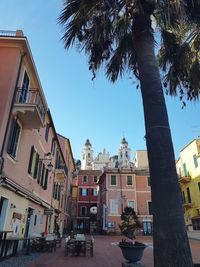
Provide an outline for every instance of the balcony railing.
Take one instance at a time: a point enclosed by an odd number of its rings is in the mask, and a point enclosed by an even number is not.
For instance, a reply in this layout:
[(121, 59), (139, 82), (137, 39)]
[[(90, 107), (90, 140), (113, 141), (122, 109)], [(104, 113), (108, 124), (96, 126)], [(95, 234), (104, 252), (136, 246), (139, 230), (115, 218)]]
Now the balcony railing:
[(0, 30), (0, 36), (16, 36), (16, 31), (10, 31), (4, 30)]
[(189, 176), (180, 176), (179, 174), (178, 179), (179, 177), (179, 182), (182, 183), (187, 183), (191, 181), (191, 177)]
[(37, 89), (28, 89), (28, 90), (24, 88), (18, 88), (15, 100), (15, 104), (19, 104), (28, 106), (28, 105), (32, 106), (36, 106), (41, 117), (42, 121), (44, 121), (46, 110), (45, 112), (45, 107), (42, 100), (40, 93), (41, 92)]
[(183, 198), (183, 206), (187, 208), (189, 208), (193, 206), (194, 204), (191, 200), (191, 199), (187, 197), (186, 196), (184, 200)]

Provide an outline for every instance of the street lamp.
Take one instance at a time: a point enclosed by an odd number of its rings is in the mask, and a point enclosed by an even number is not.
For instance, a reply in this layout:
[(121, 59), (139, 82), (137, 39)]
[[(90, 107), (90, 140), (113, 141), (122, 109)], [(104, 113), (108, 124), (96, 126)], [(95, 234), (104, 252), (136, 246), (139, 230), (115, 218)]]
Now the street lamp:
[(53, 170), (53, 166), (51, 162), (52, 158), (51, 156), (51, 152), (49, 152), (45, 154), (43, 159), (39, 159), (42, 161), (51, 161), (46, 165), (48, 166), (46, 166), (48, 171), (51, 172)]

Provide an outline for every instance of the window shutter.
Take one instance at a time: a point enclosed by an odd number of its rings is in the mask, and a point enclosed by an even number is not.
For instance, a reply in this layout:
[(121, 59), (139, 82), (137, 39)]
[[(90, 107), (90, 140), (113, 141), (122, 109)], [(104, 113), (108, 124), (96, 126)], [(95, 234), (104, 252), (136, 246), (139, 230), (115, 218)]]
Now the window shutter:
[(46, 168), (45, 179), (45, 180), (43, 188), (45, 191), (47, 189), (48, 179), (48, 174), (49, 172)]
[(42, 172), (40, 181), (40, 185), (43, 186), (44, 179), (45, 171), (45, 165), (43, 162), (42, 167)]
[(33, 177), (36, 178), (37, 176), (38, 169), (39, 161), (39, 155), (40, 154), (36, 153), (36, 157), (35, 164), (34, 173)]
[(13, 136), (14, 142), (12, 152), (12, 156), (16, 157), (17, 146), (18, 144), (20, 130), (20, 126), (18, 124), (16, 120), (15, 122), (15, 126)]
[(86, 190), (86, 195), (89, 195), (89, 189)]
[(39, 158), (38, 167), (37, 178), (37, 182), (39, 185), (40, 181), (41, 173), (42, 166), (42, 162)]
[(10, 135), (9, 136), (7, 150), (8, 154), (11, 154), (12, 150), (11, 147), (12, 149), (13, 137), (14, 125), (15, 121), (16, 120), (12, 119), (10, 130)]
[(28, 169), (28, 173), (31, 174), (31, 170), (32, 162), (34, 151), (34, 146), (32, 146), (31, 149), (29, 162)]

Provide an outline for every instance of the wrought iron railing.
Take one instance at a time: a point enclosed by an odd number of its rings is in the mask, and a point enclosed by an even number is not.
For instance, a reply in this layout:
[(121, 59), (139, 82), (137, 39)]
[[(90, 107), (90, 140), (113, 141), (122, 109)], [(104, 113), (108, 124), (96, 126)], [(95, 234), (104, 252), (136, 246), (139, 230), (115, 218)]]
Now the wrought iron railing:
[(0, 36), (16, 36), (16, 31), (10, 31), (4, 30), (0, 30)]
[(41, 92), (37, 89), (28, 89), (21, 87), (19, 88), (18, 88), (15, 100), (15, 103), (18, 104), (34, 105), (36, 106), (41, 117), (43, 121), (44, 121), (46, 110), (45, 112), (45, 107), (42, 100), (40, 93)]

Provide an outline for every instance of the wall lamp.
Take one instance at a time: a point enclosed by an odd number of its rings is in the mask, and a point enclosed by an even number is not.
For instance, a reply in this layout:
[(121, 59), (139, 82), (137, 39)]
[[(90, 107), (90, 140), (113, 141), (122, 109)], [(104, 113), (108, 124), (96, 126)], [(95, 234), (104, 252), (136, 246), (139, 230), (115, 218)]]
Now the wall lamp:
[(53, 170), (53, 166), (51, 162), (52, 158), (51, 156), (51, 152), (47, 152), (49, 153), (44, 154), (44, 158), (39, 160), (44, 161), (50, 161), (46, 166), (48, 171), (51, 172)]

